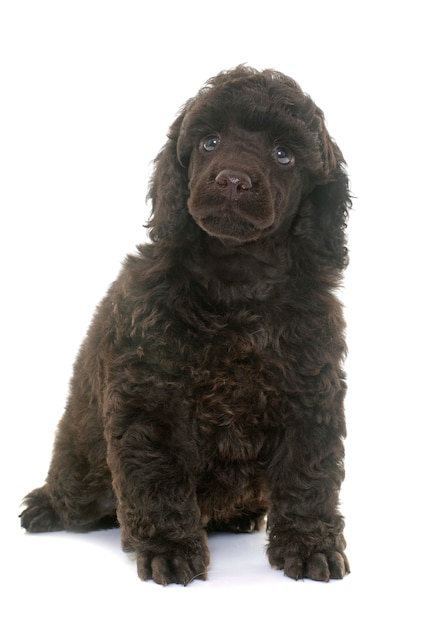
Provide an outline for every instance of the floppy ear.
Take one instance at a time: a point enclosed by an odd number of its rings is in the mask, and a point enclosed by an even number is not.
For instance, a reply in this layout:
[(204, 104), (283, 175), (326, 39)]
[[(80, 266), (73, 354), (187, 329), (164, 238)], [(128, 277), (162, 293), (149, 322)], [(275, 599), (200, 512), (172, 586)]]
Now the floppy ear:
[(312, 205), (312, 215), (314, 227), (313, 237), (317, 252), (322, 261), (335, 268), (344, 269), (348, 264), (348, 252), (346, 244), (346, 235), (345, 231), (347, 223), (349, 210), (351, 206), (351, 199), (349, 191), (349, 182), (344, 167), (343, 161), (338, 161), (335, 168), (331, 173), (329, 182), (316, 186), (308, 198)]
[(154, 169), (146, 199), (152, 201), (152, 213), (146, 225), (150, 230), (150, 238), (154, 241), (176, 237), (186, 229), (187, 224), (191, 222), (187, 207), (187, 200), (189, 195), (188, 182), (188, 168), (182, 165), (177, 154), (177, 146), (182, 124), (186, 111), (186, 106), (169, 129), (168, 140), (154, 161)]
[(311, 191), (305, 198), (300, 207), (295, 231), (305, 248), (311, 251), (311, 259), (315, 255), (321, 264), (343, 270), (348, 264), (348, 252), (346, 244), (346, 228), (351, 201), (349, 190), (349, 181), (345, 169), (345, 163), (339, 148), (329, 139), (327, 134), (326, 141), (322, 147), (323, 161), (323, 171), (319, 170), (319, 175), (312, 178)]

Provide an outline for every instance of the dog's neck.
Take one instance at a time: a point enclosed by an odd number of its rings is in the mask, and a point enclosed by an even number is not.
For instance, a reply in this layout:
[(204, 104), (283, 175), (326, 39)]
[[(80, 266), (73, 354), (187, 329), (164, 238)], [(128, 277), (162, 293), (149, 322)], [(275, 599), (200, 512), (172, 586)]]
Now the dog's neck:
[(231, 301), (244, 298), (265, 300), (277, 286), (287, 280), (291, 264), (288, 251), (284, 245), (274, 245), (273, 239), (234, 245), (202, 233), (200, 245), (188, 251), (186, 261), (186, 266), (190, 273), (192, 279), (206, 289), (210, 297)]

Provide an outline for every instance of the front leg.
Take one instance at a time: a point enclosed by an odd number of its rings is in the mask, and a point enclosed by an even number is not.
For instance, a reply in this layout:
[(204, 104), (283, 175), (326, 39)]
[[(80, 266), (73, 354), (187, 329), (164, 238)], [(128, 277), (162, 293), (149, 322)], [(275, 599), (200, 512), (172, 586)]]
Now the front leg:
[(343, 418), (331, 418), (318, 423), (313, 410), (287, 428), (280, 452), (270, 470), (270, 481), (272, 496), (272, 504), (268, 519), (269, 541), (267, 553), (271, 566), (283, 570), (286, 575), (294, 579), (308, 578), (320, 581), (343, 578), (349, 571), (349, 565), (344, 552), (346, 545), (343, 534), (344, 522), (338, 510), (339, 491), (344, 475), (343, 463), (344, 449), (342, 440), (344, 433)]
[[(142, 580), (152, 579), (159, 584), (177, 583), (185, 585), (195, 578), (205, 579), (209, 560), (209, 555), (205, 532), (200, 521), (200, 512), (196, 497), (196, 482), (193, 472), (196, 452), (192, 443), (183, 436), (181, 425), (171, 423), (164, 410), (156, 417), (147, 414), (143, 419), (135, 420), (113, 417), (107, 430), (108, 458), (118, 502), (117, 512), (121, 530), (123, 550), (136, 552), (138, 574)], [(131, 421), (130, 425), (123, 427), (125, 421)]]
[[(343, 534), (344, 523), (341, 515), (335, 515), (329, 522), (313, 518), (299, 517), (295, 512), (283, 510), (278, 514), (277, 509), (270, 515), (268, 524), (269, 536), (269, 543), (267, 552), (270, 563), (275, 568), (284, 570), (285, 575), (296, 580), (304, 578), (327, 582), (331, 579), (341, 579), (350, 571), (348, 561), (344, 551), (346, 546)], [(288, 513), (294, 516), (293, 523), (283, 517)]]

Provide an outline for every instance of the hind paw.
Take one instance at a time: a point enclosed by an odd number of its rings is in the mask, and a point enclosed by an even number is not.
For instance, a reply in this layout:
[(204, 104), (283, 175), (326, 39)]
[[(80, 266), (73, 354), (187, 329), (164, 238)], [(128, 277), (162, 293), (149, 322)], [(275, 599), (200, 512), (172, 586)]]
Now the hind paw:
[(41, 487), (31, 492), (24, 500), (26, 507), (20, 515), (21, 521), (21, 526), (29, 532), (48, 532), (62, 530), (63, 528), (62, 522), (53, 507), (48, 496)]
[(266, 511), (259, 511), (261, 512), (249, 513), (223, 521), (212, 521), (208, 524), (207, 529), (210, 532), (216, 532), (251, 533), (260, 530), (265, 524), (265, 519)]

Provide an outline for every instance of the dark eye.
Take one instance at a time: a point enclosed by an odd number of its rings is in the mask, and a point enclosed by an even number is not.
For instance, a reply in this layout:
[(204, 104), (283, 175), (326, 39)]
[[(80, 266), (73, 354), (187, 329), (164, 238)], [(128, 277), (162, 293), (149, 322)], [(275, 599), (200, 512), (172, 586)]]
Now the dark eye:
[(278, 146), (280, 147), (275, 148), (272, 154), (275, 161), (281, 165), (288, 165), (294, 163), (294, 156), (291, 151), (286, 148)]
[(202, 147), (205, 151), (210, 152), (216, 149), (220, 143), (220, 139), (218, 135), (210, 135), (203, 139), (202, 141)]

